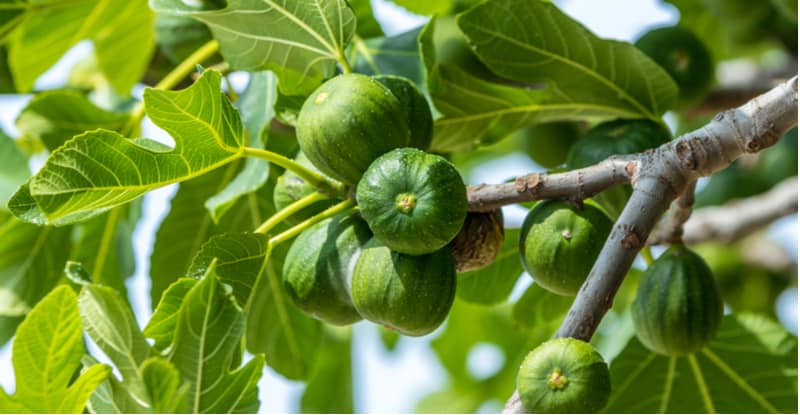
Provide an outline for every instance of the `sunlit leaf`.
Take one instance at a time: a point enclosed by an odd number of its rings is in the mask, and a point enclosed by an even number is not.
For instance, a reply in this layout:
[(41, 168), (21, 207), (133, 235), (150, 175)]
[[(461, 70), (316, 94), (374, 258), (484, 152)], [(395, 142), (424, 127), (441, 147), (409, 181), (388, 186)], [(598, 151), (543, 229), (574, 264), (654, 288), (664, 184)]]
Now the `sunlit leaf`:
[(391, 0), (395, 3), (414, 13), (424, 15), (440, 15), (447, 14), (452, 8), (456, 0)]
[(267, 237), (263, 234), (249, 233), (238, 233), (234, 234), (225, 234), (214, 236), (205, 243), (190, 265), (188, 275), (199, 279), (205, 274), (212, 263), (216, 264), (216, 273), (220, 281), (230, 286), (234, 297), (239, 305), (244, 308), (248, 302), (259, 275), (261, 274), (269, 254)]
[(143, 332), (145, 336), (154, 340), (153, 348), (161, 352), (166, 351), (170, 349), (174, 340), (174, 333), (178, 323), (177, 317), (184, 298), (192, 287), (199, 281), (191, 278), (181, 278), (174, 282), (163, 292), (151, 318)]
[(605, 412), (618, 413), (796, 413), (798, 396), (797, 381), (797, 339), (788, 333), (778, 324), (765, 318), (747, 314), (726, 316), (717, 334), (708, 347), (688, 356), (669, 357), (653, 353), (635, 339), (611, 362), (612, 394)]
[(150, 353), (150, 348), (140, 330), (128, 304), (117, 292), (110, 288), (97, 285), (86, 285), (81, 290), (78, 300), (78, 305), (82, 324), (86, 332), (92, 340), (111, 360), (122, 375), (122, 385), (133, 401), (139, 404), (141, 408), (120, 408), (129, 413), (133, 409), (141, 410), (150, 407), (150, 400), (145, 387), (140, 366)]
[(151, 4), (157, 12), (187, 14), (207, 24), (220, 44), (220, 50), (224, 58), (234, 69), (250, 71), (270, 70), (276, 73), (281, 80), (280, 85), (282, 91), (289, 94), (309, 93), (323, 80), (333, 75), (336, 68), (336, 63), (344, 54), (344, 49), (355, 32), (356, 18), (345, 0), (331, 0), (322, 2), (317, 0), (230, 0), (226, 8), (218, 10), (199, 11), (179, 0), (152, 0)]
[(82, 340), (81, 323), (75, 294), (69, 286), (59, 286), (43, 299), (28, 315), (19, 327), (12, 347), (12, 360), (16, 381), (16, 394), (10, 398), (25, 408), (25, 412), (64, 413), (81, 413), (94, 389), (112, 372), (106, 365), (95, 365), (88, 368), (76, 379), (72, 381), (73, 375), (79, 367), (84, 348)]
[(227, 287), (219, 282), (212, 264), (205, 276), (188, 290), (177, 313), (173, 344), (168, 356), (180, 373), (183, 380), (189, 384), (187, 399), (190, 413), (255, 413), (259, 406), (257, 383), (261, 376), (264, 357), (258, 355), (244, 366), (231, 371), (234, 355), (242, 353), (240, 345), (245, 327), (244, 314)]
[(176, 368), (168, 361), (158, 357), (145, 360), (141, 367), (142, 377), (152, 404), (152, 410), (156, 413), (181, 413), (186, 412), (186, 398), (188, 391), (188, 384), (181, 384), (180, 374)]
[[(63, 224), (87, 219), (133, 199), (152, 189), (206, 173), (239, 157), (243, 144), (243, 128), (237, 112), (220, 90), (220, 73), (208, 70), (188, 89), (176, 92), (147, 89), (144, 95), (146, 110), (153, 122), (171, 134), (175, 141), (175, 148), (170, 148), (153, 140), (143, 139), (131, 140), (111, 131), (95, 130), (77, 136), (52, 153), (40, 171), (12, 199), (33, 201), (41, 219), (50, 223)], [(22, 207), (18, 204), (11, 206), (12, 212), (28, 217), (32, 208), (29, 203)]]

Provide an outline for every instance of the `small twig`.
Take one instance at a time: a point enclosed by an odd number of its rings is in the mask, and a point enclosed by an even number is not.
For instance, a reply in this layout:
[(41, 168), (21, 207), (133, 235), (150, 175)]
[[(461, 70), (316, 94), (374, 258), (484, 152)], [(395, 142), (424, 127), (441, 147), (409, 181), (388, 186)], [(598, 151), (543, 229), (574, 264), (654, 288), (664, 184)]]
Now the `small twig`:
[(684, 225), (690, 217), (692, 213), (692, 207), (694, 203), (694, 196), (696, 181), (692, 181), (683, 192), (671, 205), (668, 211), (664, 217), (657, 225), (651, 234), (648, 240), (648, 246), (655, 243), (650, 241), (658, 241), (658, 243), (676, 243), (681, 241), (684, 230)]
[[(790, 213), (797, 212), (798, 204), (798, 182), (796, 176), (781, 182), (768, 191), (752, 197), (733, 201), (722, 206), (699, 209), (684, 226), (683, 241), (689, 245), (711, 240), (729, 243), (737, 240)], [(651, 239), (647, 243), (659, 243), (659, 239)]]

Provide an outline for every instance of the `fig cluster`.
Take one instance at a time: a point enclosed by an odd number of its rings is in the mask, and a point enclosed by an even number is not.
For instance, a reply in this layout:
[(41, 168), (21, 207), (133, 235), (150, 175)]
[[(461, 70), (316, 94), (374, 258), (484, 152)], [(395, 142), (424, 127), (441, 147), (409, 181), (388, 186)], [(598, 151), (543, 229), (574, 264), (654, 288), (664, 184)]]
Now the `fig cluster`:
[[(459, 233), (467, 217), (466, 187), (455, 167), (443, 157), (426, 152), (431, 142), (433, 124), (429, 104), (414, 84), (402, 77), (346, 74), (328, 80), (309, 96), (298, 115), (296, 130), (301, 153), (298, 160), (326, 175), (353, 187), (358, 211), (329, 218), (302, 232), (290, 247), (284, 266), (284, 285), (295, 304), (307, 313), (331, 324), (351, 324), (363, 318), (410, 336), (420, 336), (431, 332), (445, 320), (454, 300), (456, 285), (456, 262), (449, 244)], [(274, 199), (285, 206), (316, 190), (294, 175), (288, 172), (278, 180)], [(328, 205), (312, 205), (304, 215), (312, 216)]]

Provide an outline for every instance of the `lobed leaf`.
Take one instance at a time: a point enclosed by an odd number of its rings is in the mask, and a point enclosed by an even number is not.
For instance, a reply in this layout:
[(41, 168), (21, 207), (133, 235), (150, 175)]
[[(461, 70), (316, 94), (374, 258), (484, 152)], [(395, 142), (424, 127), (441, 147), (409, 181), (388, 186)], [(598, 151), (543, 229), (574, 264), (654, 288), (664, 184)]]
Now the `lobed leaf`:
[(207, 24), (220, 44), (220, 50), (224, 58), (234, 69), (247, 71), (270, 70), (276, 73), (280, 79), (281, 91), (288, 94), (308, 94), (325, 79), (334, 75), (337, 61), (344, 55), (344, 50), (354, 33), (356, 26), (355, 16), (345, 0), (229, 0), (226, 8), (218, 10), (197, 10), (178, 0), (151, 0), (152, 7), (158, 12), (189, 15)]
[(238, 114), (219, 88), (221, 74), (207, 70), (195, 84), (185, 90), (176, 92), (147, 89), (144, 95), (146, 111), (154, 123), (171, 134), (175, 141), (174, 149), (149, 139), (129, 139), (111, 131), (95, 130), (76, 136), (52, 153), (40, 171), (13, 196), (9, 206), (16, 215), (38, 223), (66, 224), (87, 219), (133, 199), (152, 189), (200, 175), (223, 165), (239, 157), (243, 146), (242, 126)]

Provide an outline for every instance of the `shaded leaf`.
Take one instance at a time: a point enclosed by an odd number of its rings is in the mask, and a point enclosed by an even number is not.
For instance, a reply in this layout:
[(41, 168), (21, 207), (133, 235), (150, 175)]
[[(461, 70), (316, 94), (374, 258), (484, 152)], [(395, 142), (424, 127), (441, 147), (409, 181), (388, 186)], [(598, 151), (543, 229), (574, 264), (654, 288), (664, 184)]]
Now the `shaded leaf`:
[(276, 73), (280, 79), (281, 90), (288, 94), (310, 93), (322, 80), (333, 76), (337, 62), (344, 53), (344, 49), (355, 31), (356, 20), (352, 11), (344, 0), (333, 0), (322, 2), (315, 0), (230, 0), (226, 8), (219, 10), (198, 11), (178, 0), (154, 0), (150, 3), (157, 12), (187, 14), (207, 24), (220, 44), (220, 50), (224, 58), (234, 69), (247, 71), (270, 70)]
[(23, 222), (15, 218), (10, 218), (0, 225), (0, 316), (23, 316), (57, 284), (70, 251), (70, 228), (40, 227)]
[(364, 40), (356, 39), (353, 50), (355, 54), (354, 61), (354, 70), (358, 72), (371, 75), (384, 74), (390, 74), (402, 76), (408, 78), (425, 91), (425, 77), (419, 50), (418, 37), (423, 28), (420, 27), (391, 37), (383, 37)]
[(300, 399), (300, 411), (304, 413), (354, 413), (353, 396), (353, 384), (351, 350), (351, 331), (347, 329), (329, 327), (325, 332), (316, 366)]
[[(237, 113), (220, 89), (220, 73), (207, 70), (189, 89), (175, 92), (146, 89), (144, 95), (146, 111), (154, 123), (170, 133), (175, 141), (175, 147), (171, 148), (150, 139), (128, 139), (112, 131), (96, 130), (76, 136), (50, 155), (42, 169), (30, 179), (28, 187), (20, 189), (11, 201), (27, 201), (10, 206), (12, 211), (27, 218), (38, 213), (39, 219), (50, 223), (63, 224), (84, 220), (131, 200), (152, 189), (206, 173), (239, 157), (242, 146), (242, 126)], [(30, 206), (30, 199), (35, 203), (35, 208)]]
[(111, 287), (126, 298), (127, 294), (125, 280), (135, 272), (135, 263), (133, 241), (133, 232), (140, 215), (140, 204), (135, 202), (130, 204), (116, 207), (105, 213), (76, 225), (73, 234), (74, 248), (70, 255), (70, 259), (75, 262), (80, 263), (90, 281)]
[(513, 306), (512, 313), (512, 320), (520, 327), (542, 333), (546, 338), (553, 334), (560, 324), (572, 303), (574, 298), (569, 296), (563, 296), (557, 295), (543, 288), (534, 282)]
[(537, 0), (520, 3), (513, 0), (495, 0), (472, 8), (459, 17), (458, 24), (482, 61), (494, 72), (506, 78), (529, 83), (546, 82), (553, 95), (563, 101), (592, 106), (605, 107), (610, 111), (622, 112), (656, 120), (676, 102), (677, 86), (664, 70), (630, 43), (598, 38), (579, 23), (562, 12), (551, 3)]
[(519, 229), (505, 229), (505, 239), (500, 251), (494, 261), (485, 268), (459, 274), (457, 289), (457, 295), (462, 299), (468, 302), (491, 305), (505, 301), (511, 293), (523, 270), (519, 256)]
[[(248, 86), (239, 98), (236, 105), (240, 112), (243, 123), (250, 138), (249, 143), (250, 147), (259, 148), (263, 147), (261, 139), (262, 133), (274, 115), (273, 105), (276, 99), (277, 89), (277, 80), (271, 72), (258, 72), (250, 75)], [(243, 168), (231, 182), (221, 191), (206, 201), (205, 205), (216, 224), (241, 196), (255, 191), (264, 185), (269, 176), (269, 165), (263, 160), (255, 158), (248, 158)]]
[(207, 199), (224, 188), (237, 171), (236, 162), (223, 168), (182, 183), (172, 200), (170, 210), (158, 229), (150, 261), (151, 288), (150, 292), (152, 304), (157, 304), (162, 292), (175, 280), (186, 275), (193, 258), (206, 240), (219, 231), (204, 204)]
[(266, 363), (277, 372), (290, 379), (306, 379), (311, 375), (320, 347), (322, 332), (321, 322), (304, 314), (295, 306), (284, 290), (281, 271), (282, 263), (288, 244), (284, 244), (275, 248), (272, 252), (257, 286), (247, 313), (247, 332), (246, 339), (247, 349), (252, 353), (263, 353), (266, 358)]
[(39, 140), (52, 152), (73, 137), (87, 131), (101, 128), (106, 130), (115, 131), (121, 129), (128, 119), (128, 114), (116, 113), (104, 110), (93, 104), (85, 95), (73, 90), (54, 90), (40, 93), (35, 96), (22, 111), (16, 119), (16, 126), (19, 131), (30, 138)]
[(644, 347), (636, 338), (611, 363), (612, 394), (605, 411), (613, 413), (780, 413), (797, 413), (797, 339), (788, 333), (778, 324), (765, 318), (749, 314), (725, 316), (716, 336), (706, 348), (685, 357), (669, 357), (655, 354)]
[(6, 203), (11, 195), (15, 192), (20, 185), (25, 182), (30, 175), (27, 158), (17, 146), (16, 142), (8, 136), (0, 128), (0, 210), (7, 210)]
[(69, 286), (60, 286), (45, 297), (28, 315), (19, 327), (12, 347), (12, 363), (14, 368), (16, 381), (16, 392), (12, 399), (26, 408), (26, 411), (53, 413), (81, 413), (94, 389), (111, 373), (110, 368), (104, 365), (95, 365), (83, 371), (79, 377), (70, 383), (74, 373), (79, 368), (84, 349), (76, 296)]
[(356, 29), (357, 35), (364, 38), (384, 36), (383, 31), (374, 16), (370, 2), (370, 0), (347, 0), (354, 13), (357, 22)]
[[(0, 43), (3, 43), (3, 40), (17, 28), (22, 21), (29, 5), (27, 0), (4, 0), (2, 6), (0, 9)], [(2, 92), (2, 88), (0, 88), (0, 92)]]

